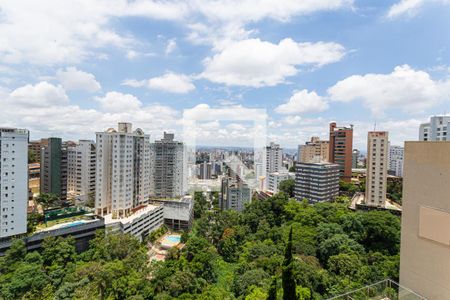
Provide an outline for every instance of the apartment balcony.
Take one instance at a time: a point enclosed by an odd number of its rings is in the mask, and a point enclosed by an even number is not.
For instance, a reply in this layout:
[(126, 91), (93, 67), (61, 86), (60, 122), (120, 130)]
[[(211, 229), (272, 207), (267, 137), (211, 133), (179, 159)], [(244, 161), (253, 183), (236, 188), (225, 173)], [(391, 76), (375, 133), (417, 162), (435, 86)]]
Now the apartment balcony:
[(409, 289), (401, 286), (396, 282), (387, 278), (386, 280), (381, 281), (347, 293), (327, 299), (330, 300), (427, 300), (427, 298), (421, 296)]

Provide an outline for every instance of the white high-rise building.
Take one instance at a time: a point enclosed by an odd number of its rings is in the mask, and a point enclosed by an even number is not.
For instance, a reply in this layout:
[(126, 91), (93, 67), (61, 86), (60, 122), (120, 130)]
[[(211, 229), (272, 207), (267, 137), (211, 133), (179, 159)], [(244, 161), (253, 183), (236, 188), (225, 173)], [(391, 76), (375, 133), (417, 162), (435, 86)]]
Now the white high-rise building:
[(0, 128), (0, 221), (0, 238), (26, 233), (27, 231), (27, 211), (28, 189), (28, 148), (29, 134), (28, 130), (11, 128)]
[(150, 136), (146, 134), (139, 128), (133, 131), (131, 123), (119, 123), (118, 130), (111, 128), (104, 132), (96, 132), (96, 142), (97, 146), (96, 153), (97, 158), (96, 171), (96, 178), (95, 205), (97, 214), (101, 215), (112, 214), (112, 219), (128, 217), (132, 212), (132, 209), (142, 204), (148, 203), (150, 190)]
[(388, 132), (380, 131), (368, 132), (367, 155), (367, 166), (366, 189), (365, 199), (366, 205), (373, 206), (384, 207), (386, 199), (387, 179), (388, 159), (388, 150), (389, 146), (388, 137)]
[(96, 151), (96, 146), (94, 141), (86, 140), (80, 140), (76, 146), (70, 147), (67, 148), (67, 192), (69, 198), (75, 197), (80, 201), (86, 201), (89, 197), (94, 195), (95, 191), (95, 183)]
[(283, 170), (283, 166), (282, 162), (283, 156), (283, 150), (280, 146), (279, 144), (274, 144), (276, 143), (271, 142), (269, 147), (268, 145), (266, 148), (266, 174), (274, 172), (279, 172)]
[(174, 134), (171, 134), (164, 132), (164, 138), (151, 144), (152, 168), (152, 179), (151, 196), (155, 198), (175, 198), (184, 195), (186, 191), (187, 179), (186, 169), (184, 155), (184, 147), (183, 143), (174, 140)]
[(449, 129), (450, 121), (450, 116), (432, 116), (429, 122), (421, 124), (419, 130), (419, 141), (447, 141), (447, 133)]
[(399, 146), (389, 146), (389, 159), (388, 157), (389, 165), (389, 170), (392, 174), (396, 176), (403, 177), (403, 162), (404, 148)]

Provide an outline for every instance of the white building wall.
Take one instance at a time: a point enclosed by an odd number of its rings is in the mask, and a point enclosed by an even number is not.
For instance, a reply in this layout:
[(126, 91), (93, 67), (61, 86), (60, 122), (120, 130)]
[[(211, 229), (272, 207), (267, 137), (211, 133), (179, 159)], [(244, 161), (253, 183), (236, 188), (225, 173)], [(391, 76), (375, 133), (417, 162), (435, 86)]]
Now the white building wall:
[(421, 124), (419, 130), (419, 141), (447, 141), (447, 133), (449, 129), (450, 123), (450, 116), (434, 116), (430, 118), (430, 122)]
[(403, 161), (404, 151), (403, 147), (397, 146), (389, 146), (389, 159), (388, 157), (389, 163), (389, 170), (394, 173), (395, 176), (399, 176), (402, 177), (403, 175)]
[(77, 146), (67, 148), (68, 164), (68, 175), (67, 173), (68, 181), (67, 187), (69, 196), (75, 197), (79, 197), (79, 199), (84, 201), (88, 199), (88, 195), (95, 192), (95, 171), (96, 157), (95, 142), (87, 140), (80, 140)]
[(96, 208), (97, 214), (103, 215), (112, 213), (114, 217), (121, 218), (130, 214), (132, 208), (147, 202), (150, 188), (150, 150), (149, 135), (145, 135), (140, 128), (131, 133), (131, 123), (126, 126), (118, 126), (123, 131), (117, 131), (113, 129), (109, 129), (105, 132), (97, 132), (97, 158), (96, 181)]
[(366, 195), (365, 199), (367, 205), (384, 207), (386, 199), (387, 180), (388, 158), (388, 132), (368, 132), (367, 157), (367, 166), (366, 189)]
[(0, 238), (26, 233), (27, 229), (27, 213), (28, 191), (28, 146), (29, 134), (28, 130), (20, 129), (0, 128), (0, 225)]

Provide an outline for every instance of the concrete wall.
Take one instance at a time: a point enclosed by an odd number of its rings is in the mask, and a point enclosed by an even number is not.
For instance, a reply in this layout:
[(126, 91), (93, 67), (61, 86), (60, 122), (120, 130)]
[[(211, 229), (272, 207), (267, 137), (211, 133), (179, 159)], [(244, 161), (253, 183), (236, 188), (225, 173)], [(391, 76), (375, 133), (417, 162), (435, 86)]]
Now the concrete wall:
[(405, 142), (404, 187), (402, 225), (400, 283), (431, 300), (436, 299), (442, 300), (450, 299), (450, 172), (450, 142)]

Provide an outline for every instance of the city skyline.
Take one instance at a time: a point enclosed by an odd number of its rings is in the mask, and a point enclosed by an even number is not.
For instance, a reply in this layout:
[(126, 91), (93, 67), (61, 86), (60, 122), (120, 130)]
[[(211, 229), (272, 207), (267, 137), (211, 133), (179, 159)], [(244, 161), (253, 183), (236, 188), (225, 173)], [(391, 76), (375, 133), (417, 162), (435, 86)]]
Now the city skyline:
[[(392, 145), (402, 145), (404, 140), (418, 140), (417, 127), (432, 115), (445, 114), (450, 93), (450, 40), (442, 37), (437, 29), (448, 27), (449, 1), (370, 1), (333, 0), (309, 1), (299, 4), (295, 1), (263, 2), (255, 7), (251, 2), (193, 1), (184, 2), (122, 1), (90, 1), (78, 0), (71, 5), (41, 0), (38, 4), (16, 1), (2, 4), (0, 28), (0, 97), (3, 109), (0, 113), (0, 126), (30, 129), (31, 139), (55, 136), (71, 140), (94, 139), (94, 134), (119, 122), (131, 122), (151, 135), (151, 140), (161, 139), (164, 130), (181, 137), (183, 109), (234, 108), (266, 108), (268, 117), (268, 143), (272, 141), (292, 150), (315, 135), (326, 141), (329, 122), (334, 121), (345, 126), (354, 124), (354, 148), (365, 149), (367, 131), (374, 130), (389, 131)], [(247, 123), (232, 121), (222, 122), (218, 120), (204, 123), (197, 144), (223, 146), (244, 146), (251, 144)]]

